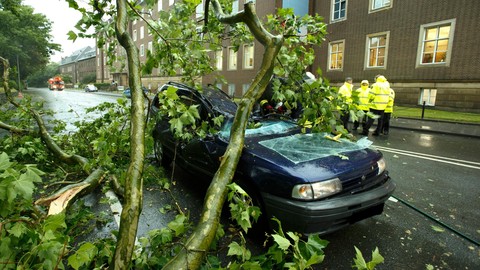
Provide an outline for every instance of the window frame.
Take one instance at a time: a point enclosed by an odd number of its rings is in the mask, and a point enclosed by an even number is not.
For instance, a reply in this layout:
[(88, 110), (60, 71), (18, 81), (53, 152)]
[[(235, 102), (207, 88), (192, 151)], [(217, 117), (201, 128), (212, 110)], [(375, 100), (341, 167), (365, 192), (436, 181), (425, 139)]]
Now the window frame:
[[(331, 0), (331, 11), (330, 22), (333, 23), (347, 20), (348, 4), (348, 0)], [(340, 2), (345, 2), (345, 13), (343, 17), (335, 18), (335, 1), (339, 1), (340, 5), (342, 3)], [(339, 13), (341, 10), (340, 8), (340, 10)]]
[[(387, 69), (388, 57), (389, 39), (390, 35), (390, 31), (386, 31), (384, 32), (373, 33), (366, 36), (365, 57), (365, 65), (364, 63), (365, 70), (376, 69)], [(384, 65), (382, 66), (369, 66), (370, 60), (370, 40), (373, 38), (378, 37), (382, 37), (380, 36), (385, 36), (385, 44), (383, 47), (385, 48), (384, 59)], [(376, 61), (378, 64), (378, 51), (377, 53)], [(377, 52), (380, 47), (380, 46), (377, 46)]]
[(223, 48), (221, 48), (221, 49), (214, 52), (215, 62), (215, 66), (219, 71), (223, 70)]
[[(238, 68), (238, 51), (235, 51), (233, 46), (229, 46), (231, 47), (228, 47), (228, 59), (227, 70), (237, 70)], [(232, 66), (232, 62), (234, 62), (235, 66), (233, 68)], [(232, 55), (234, 55), (234, 56), (232, 59)], [(232, 61), (233, 60), (235, 61)]]
[[(418, 105), (423, 105), (424, 100), (425, 102), (425, 106), (434, 107), (436, 102), (436, 100), (438, 93), (438, 89), (434, 88), (421, 88), (418, 102)], [(428, 90), (428, 98), (426, 99), (424, 98), (426, 90), (427, 92)], [(432, 91), (434, 93), (432, 96)], [(432, 103), (432, 98), (433, 96), (433, 101)]]
[[(456, 18), (452, 19), (446, 20), (420, 25), (417, 51), (416, 68), (421, 67), (438, 67), (440, 66), (449, 67), (451, 62), (451, 58), (453, 47), (454, 35), (456, 22)], [(446, 58), (444, 62), (423, 63), (424, 46), (425, 42), (425, 36), (427, 29), (438, 28), (443, 26), (447, 26), (449, 24), (450, 28), (446, 53)], [(436, 40), (436, 45), (434, 50), (434, 54), (438, 47), (438, 39), (439, 41), (438, 34)]]
[(228, 95), (231, 97), (235, 97), (236, 87), (237, 86), (233, 83), (229, 83), (231, 84), (228, 84)]
[[(255, 48), (254, 43), (249, 43), (251, 44), (244, 44), (243, 47), (243, 69), (248, 70), (254, 69), (254, 60)], [(251, 64), (248, 62), (250, 62), (248, 58), (247, 60), (247, 56), (250, 55), (246, 53), (247, 51), (247, 47), (251, 47)]]
[[(345, 39), (341, 39), (343, 40), (339, 40), (333, 41), (329, 43), (328, 52), (328, 63), (327, 70), (332, 71), (343, 71), (345, 50)], [(343, 45), (343, 49), (341, 52), (342, 56), (341, 63), (341, 67), (339, 68), (331, 68), (332, 64), (331, 62), (332, 52), (332, 45), (339, 45), (337, 44), (341, 44)], [(335, 53), (338, 54), (338, 51)], [(337, 57), (337, 61), (338, 63), (338, 59)]]
[[(369, 13), (375, 13), (373, 12), (383, 11), (389, 9), (391, 9), (393, 6), (393, 0), (369, 0)], [(378, 8), (374, 8), (375, 1), (381, 1), (386, 2), (384, 1), (389, 1), (389, 4), (387, 5), (384, 4), (383, 6)]]

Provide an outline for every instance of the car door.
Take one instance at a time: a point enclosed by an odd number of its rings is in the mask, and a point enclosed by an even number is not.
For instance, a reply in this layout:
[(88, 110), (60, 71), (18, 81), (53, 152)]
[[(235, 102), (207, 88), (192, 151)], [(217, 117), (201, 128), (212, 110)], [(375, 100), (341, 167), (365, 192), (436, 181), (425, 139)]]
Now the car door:
[[(215, 141), (215, 136), (212, 134), (206, 134), (208, 135), (204, 138), (195, 137), (187, 142), (180, 142), (179, 151), (184, 165), (190, 170), (209, 176), (213, 175), (218, 167), (216, 152), (217, 147)], [(201, 125), (202, 121), (209, 121), (209, 119), (212, 115), (212, 110), (209, 104), (190, 92), (179, 90), (177, 93), (180, 97), (183, 103), (188, 106), (194, 105), (198, 105), (198, 109), (200, 117), (196, 125)]]

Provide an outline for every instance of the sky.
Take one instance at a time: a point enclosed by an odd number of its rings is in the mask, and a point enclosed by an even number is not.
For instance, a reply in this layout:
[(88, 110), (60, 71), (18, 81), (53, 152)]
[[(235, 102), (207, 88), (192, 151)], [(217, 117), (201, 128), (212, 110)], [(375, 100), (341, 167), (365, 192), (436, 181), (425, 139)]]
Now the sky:
[(64, 0), (23, 0), (23, 5), (28, 5), (34, 8), (34, 13), (40, 13), (45, 14), (52, 23), (52, 42), (61, 45), (62, 51), (60, 52), (55, 52), (51, 57), (51, 61), (55, 62), (59, 62), (62, 57), (66, 57), (70, 55), (75, 51), (88, 46), (95, 47), (95, 39), (81, 39), (79, 38), (74, 42), (68, 39), (67, 33), (71, 30), (77, 32), (74, 26), (81, 18), (81, 14), (76, 10), (69, 8), (68, 3)]

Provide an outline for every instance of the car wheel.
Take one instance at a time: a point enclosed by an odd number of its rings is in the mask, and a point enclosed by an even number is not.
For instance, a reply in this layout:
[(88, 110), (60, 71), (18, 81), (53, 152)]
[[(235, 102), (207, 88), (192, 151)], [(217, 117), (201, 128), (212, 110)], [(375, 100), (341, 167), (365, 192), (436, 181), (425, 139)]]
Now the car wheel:
[(155, 139), (154, 142), (154, 150), (155, 158), (158, 164), (163, 165), (161, 166), (167, 167), (170, 165), (171, 161), (166, 155), (165, 157), (163, 146), (160, 142), (159, 140)]

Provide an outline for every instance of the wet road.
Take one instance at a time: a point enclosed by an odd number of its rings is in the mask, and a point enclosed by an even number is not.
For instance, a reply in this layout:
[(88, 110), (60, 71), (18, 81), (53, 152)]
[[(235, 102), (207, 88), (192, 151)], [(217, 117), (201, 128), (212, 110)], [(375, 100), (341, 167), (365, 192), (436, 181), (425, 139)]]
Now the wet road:
[[(392, 129), (389, 136), (370, 138), (384, 154), (391, 175), (398, 185), (393, 197), (386, 204), (384, 214), (357, 223), (345, 229), (322, 237), (331, 242), (325, 251), (325, 262), (314, 269), (351, 269), (355, 255), (354, 246), (362, 250), (366, 259), (371, 258), (371, 253), (377, 246), (386, 261), (376, 269), (427, 269), (427, 265), (431, 265), (435, 269), (480, 269), (480, 250), (478, 245), (480, 238), (480, 191), (478, 187), (480, 180), (480, 139), (398, 129)], [(115, 102), (119, 95), (110, 95), (67, 90), (63, 92), (52, 92), (45, 89), (36, 90), (32, 88), (27, 94), (42, 96), (50, 108), (57, 111), (56, 118), (75, 120), (82, 116), (85, 109), (105, 101)], [(151, 187), (145, 190), (144, 208), (138, 234), (143, 235), (146, 231), (164, 226), (165, 218), (159, 209), (165, 204), (171, 203), (171, 199), (159, 194), (157, 189)], [(202, 190), (191, 184), (194, 177), (177, 171), (176, 179), (177, 189), (173, 195), (180, 201), (181, 207), (191, 212), (191, 217), (196, 217), (203, 200)]]

